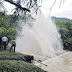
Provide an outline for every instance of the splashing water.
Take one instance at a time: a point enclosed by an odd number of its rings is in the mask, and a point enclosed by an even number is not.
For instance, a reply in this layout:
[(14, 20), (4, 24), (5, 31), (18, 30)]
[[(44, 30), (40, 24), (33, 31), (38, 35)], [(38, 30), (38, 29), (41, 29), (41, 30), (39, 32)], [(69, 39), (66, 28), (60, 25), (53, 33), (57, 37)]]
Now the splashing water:
[(17, 38), (17, 41), (16, 39), (17, 44), (16, 51), (27, 54), (39, 55), (43, 56), (41, 55), (47, 56), (51, 55), (51, 56), (58, 52), (62, 51), (63, 48), (61, 40), (60, 35), (57, 30), (56, 26), (52, 21), (50, 17), (46, 18), (46, 16), (45, 18), (42, 14), (36, 17), (36, 21), (34, 23), (33, 27), (31, 28), (28, 27), (30, 26), (24, 25), (22, 34), (21, 38)]
[(50, 53), (51, 54), (55, 54), (53, 53), (59, 52), (63, 50), (63, 47), (61, 41), (60, 35), (57, 30), (56, 26), (52, 21), (50, 17), (48, 18), (47, 18), (42, 15), (38, 17), (37, 16), (37, 20), (34, 26), (34, 32), (36, 32), (36, 34), (39, 38), (40, 43), (41, 47), (42, 50), (44, 55), (48, 55), (49, 51)]

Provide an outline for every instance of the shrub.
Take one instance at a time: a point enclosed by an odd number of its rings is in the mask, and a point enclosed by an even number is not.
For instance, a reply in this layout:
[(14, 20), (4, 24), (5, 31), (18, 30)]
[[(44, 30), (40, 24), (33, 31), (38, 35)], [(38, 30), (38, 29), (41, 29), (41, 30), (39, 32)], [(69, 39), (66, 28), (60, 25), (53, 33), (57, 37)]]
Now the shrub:
[(45, 72), (39, 68), (38, 67), (33, 65), (34, 64), (27, 63), (23, 61), (19, 61), (9, 60), (3, 60), (5, 61), (0, 61), (0, 72)]

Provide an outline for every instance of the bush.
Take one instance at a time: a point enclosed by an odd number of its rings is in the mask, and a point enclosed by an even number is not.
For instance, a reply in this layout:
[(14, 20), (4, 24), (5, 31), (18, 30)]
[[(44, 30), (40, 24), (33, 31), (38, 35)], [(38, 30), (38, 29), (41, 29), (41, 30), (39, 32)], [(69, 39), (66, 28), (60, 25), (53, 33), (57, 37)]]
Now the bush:
[(0, 72), (45, 72), (39, 68), (38, 67), (33, 65), (34, 64), (27, 63), (23, 61), (18, 61), (10, 60), (6, 60), (4, 61), (0, 61)]

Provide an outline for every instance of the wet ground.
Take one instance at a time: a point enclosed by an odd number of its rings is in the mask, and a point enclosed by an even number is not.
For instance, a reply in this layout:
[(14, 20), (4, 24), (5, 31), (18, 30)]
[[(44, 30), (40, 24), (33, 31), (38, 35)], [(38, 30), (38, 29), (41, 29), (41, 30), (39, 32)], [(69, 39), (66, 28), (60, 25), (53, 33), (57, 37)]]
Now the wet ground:
[[(65, 53), (61, 54), (52, 58), (45, 58), (44, 56), (43, 58), (41, 57), (42, 58), (38, 57), (38, 60), (37, 60), (38, 62), (34, 62), (36, 66), (37, 65), (39, 67), (45, 70), (45, 71), (48, 71), (48, 72), (72, 72), (72, 52), (65, 52)], [(41, 59), (39, 60), (39, 58)], [(39, 61), (38, 60), (39, 60)], [(41, 62), (42, 61), (42, 62)]]

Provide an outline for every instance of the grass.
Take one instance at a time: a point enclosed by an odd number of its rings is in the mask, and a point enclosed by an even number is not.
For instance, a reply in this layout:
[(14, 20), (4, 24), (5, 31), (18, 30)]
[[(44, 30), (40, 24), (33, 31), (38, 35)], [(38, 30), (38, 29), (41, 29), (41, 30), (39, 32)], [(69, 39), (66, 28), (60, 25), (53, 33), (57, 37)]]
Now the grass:
[[(20, 54), (22, 53), (17, 53), (6, 51), (0, 51), (0, 60), (19, 60), (24, 61), (31, 62), (31, 59), (29, 59), (33, 56), (28, 55)], [(30, 60), (27, 60), (28, 59)]]

